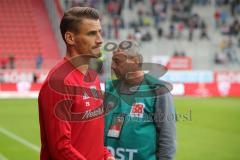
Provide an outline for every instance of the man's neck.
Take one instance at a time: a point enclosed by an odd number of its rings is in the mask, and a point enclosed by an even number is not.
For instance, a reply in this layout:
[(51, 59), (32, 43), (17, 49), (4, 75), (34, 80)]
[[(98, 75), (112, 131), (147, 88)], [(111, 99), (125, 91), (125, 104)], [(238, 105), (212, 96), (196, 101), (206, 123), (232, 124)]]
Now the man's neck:
[(66, 59), (68, 59), (72, 65), (76, 67), (78, 70), (84, 74), (86, 74), (87, 73), (90, 61), (90, 58), (88, 57), (82, 56), (78, 54), (71, 52), (68, 51), (66, 55)]
[(137, 72), (132, 72), (128, 73), (128, 76), (124, 79), (120, 80), (120, 82), (119, 89), (121, 93), (130, 94), (131, 94), (136, 91), (137, 91), (140, 85), (144, 78), (144, 72), (142, 71), (135, 71)]
[(142, 71), (138, 71), (134, 72), (130, 72), (126, 75), (125, 80), (125, 82), (131, 85), (137, 85), (141, 83), (143, 81), (144, 77), (144, 72)]

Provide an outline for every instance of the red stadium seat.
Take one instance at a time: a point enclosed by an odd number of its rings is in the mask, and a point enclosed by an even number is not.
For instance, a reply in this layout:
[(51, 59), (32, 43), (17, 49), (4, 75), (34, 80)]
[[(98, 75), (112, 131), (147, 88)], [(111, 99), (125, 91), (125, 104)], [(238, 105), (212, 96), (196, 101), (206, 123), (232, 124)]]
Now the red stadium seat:
[[(51, 25), (48, 19), (47, 11), (46, 11), (43, 0), (11, 0), (11, 4), (8, 0), (1, 0), (0, 11), (0, 30), (1, 34), (0, 39), (0, 54), (5, 53), (3, 54), (14, 55), (16, 60), (16, 65), (19, 69), (32, 67), (35, 68), (35, 60), (40, 51), (47, 62), (49, 59), (59, 59), (60, 55), (58, 54), (58, 50), (53, 31), (51, 29)], [(46, 66), (52, 67), (47, 64)]]

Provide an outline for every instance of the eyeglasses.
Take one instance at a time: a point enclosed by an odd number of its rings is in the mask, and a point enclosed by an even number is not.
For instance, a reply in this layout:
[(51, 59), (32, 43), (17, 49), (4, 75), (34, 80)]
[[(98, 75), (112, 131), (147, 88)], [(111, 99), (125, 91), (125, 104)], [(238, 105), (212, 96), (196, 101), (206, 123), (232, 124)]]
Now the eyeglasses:
[(134, 42), (125, 40), (123, 41), (118, 44), (114, 42), (109, 42), (104, 45), (104, 50), (109, 52), (112, 51), (116, 51), (118, 49), (122, 49), (120, 50), (126, 51), (132, 47), (133, 45), (133, 43)]

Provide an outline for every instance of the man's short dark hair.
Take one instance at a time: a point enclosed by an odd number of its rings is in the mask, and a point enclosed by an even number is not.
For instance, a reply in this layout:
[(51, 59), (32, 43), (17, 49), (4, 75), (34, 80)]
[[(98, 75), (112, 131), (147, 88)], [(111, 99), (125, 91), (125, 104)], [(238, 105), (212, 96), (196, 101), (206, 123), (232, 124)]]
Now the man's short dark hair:
[(78, 26), (82, 21), (85, 17), (87, 19), (98, 20), (99, 18), (99, 14), (97, 10), (93, 8), (87, 7), (73, 7), (65, 12), (60, 24), (60, 28), (63, 39), (65, 42), (65, 38), (64, 36), (67, 31), (73, 32), (75, 33), (79, 33)]

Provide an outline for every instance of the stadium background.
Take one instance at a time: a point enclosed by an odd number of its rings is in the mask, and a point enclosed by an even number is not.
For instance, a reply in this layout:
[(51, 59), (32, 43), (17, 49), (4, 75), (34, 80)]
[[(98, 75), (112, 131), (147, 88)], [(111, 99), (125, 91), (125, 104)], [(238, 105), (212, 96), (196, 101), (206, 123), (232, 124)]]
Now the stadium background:
[[(133, 39), (141, 43), (141, 50), (144, 58), (144, 62), (159, 63), (167, 67), (168, 71), (161, 79), (171, 82), (173, 86), (172, 94), (173, 94), (178, 117), (177, 126), (177, 151), (176, 160), (195, 160), (202, 159), (235, 160), (239, 159), (240, 131), (240, 68), (240, 38), (239, 34), (240, 28), (239, 18), (240, 12), (239, 0), (117, 0), (0, 0), (0, 134), (0, 160), (29, 160), (38, 159), (40, 143), (38, 121), (37, 102), (36, 98), (41, 85), (49, 70), (65, 53), (65, 46), (59, 31), (59, 23), (64, 11), (72, 6), (91, 6), (97, 8), (100, 12), (104, 38), (106, 42), (117, 42), (128, 39)], [(103, 64), (104, 68), (100, 73), (103, 84), (110, 75), (111, 54), (103, 50), (103, 57), (93, 64)], [(93, 67), (99, 70), (99, 66), (92, 65)]]

